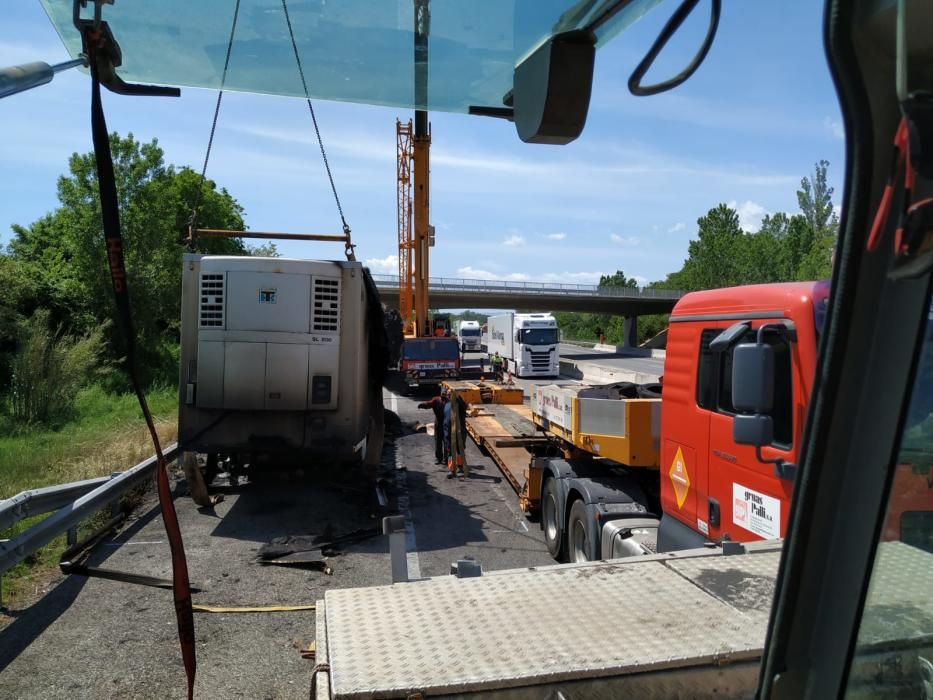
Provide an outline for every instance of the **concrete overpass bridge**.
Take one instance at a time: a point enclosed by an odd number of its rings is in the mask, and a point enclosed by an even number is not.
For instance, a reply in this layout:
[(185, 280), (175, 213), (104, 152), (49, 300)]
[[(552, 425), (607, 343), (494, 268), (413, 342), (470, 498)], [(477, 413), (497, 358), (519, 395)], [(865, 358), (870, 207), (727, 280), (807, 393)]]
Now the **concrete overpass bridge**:
[[(564, 311), (598, 313), (623, 316), (626, 320), (626, 345), (634, 344), (637, 315), (669, 313), (683, 292), (676, 290), (605, 287), (586, 285), (513, 281), (440, 278), (431, 277), (429, 286), (431, 306), (438, 309), (509, 309), (544, 312)], [(397, 276), (373, 274), (373, 278), (386, 305), (398, 308), (399, 285)]]

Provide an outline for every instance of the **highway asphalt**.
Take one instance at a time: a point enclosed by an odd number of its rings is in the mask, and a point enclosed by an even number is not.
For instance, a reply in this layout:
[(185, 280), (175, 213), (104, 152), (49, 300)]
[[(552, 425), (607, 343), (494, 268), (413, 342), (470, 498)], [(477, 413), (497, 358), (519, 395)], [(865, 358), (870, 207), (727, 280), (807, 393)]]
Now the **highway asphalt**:
[[(184, 481), (177, 483), (175, 502), (184, 537), (192, 583), (203, 591), (194, 595), (194, 603), (218, 606), (304, 605), (320, 599), (329, 588), (388, 585), (391, 578), (386, 538), (380, 534), (326, 559), (334, 574), (297, 568), (260, 565), (256, 560), (258, 548), (275, 538), (302, 535), (335, 536), (365, 528), (381, 528), (382, 514), (409, 513), (413, 526), (410, 576), (445, 576), (455, 560), (471, 556), (487, 570), (551, 564), (539, 526), (518, 512), (517, 498), (492, 461), (468, 442), (469, 480), (447, 479), (445, 467), (434, 463), (433, 436), (411, 430), (416, 423), (432, 421), (432, 412), (416, 408), (428, 395), (409, 397), (386, 391), (385, 406), (399, 417), (407, 432), (387, 445), (382, 466), (388, 505), (380, 510), (371, 491), (352, 475), (311, 466), (304, 475), (290, 471), (231, 488), (220, 478), (216, 484), (226, 497), (214, 510), (198, 509), (186, 495)], [(46, 595), (27, 608), (8, 612), (7, 624), (0, 633), (0, 695), (3, 699), (152, 698), (183, 697), (185, 684), (170, 592), (105, 580), (63, 577)], [(246, 614), (198, 614), (195, 621), (199, 662), (196, 698), (308, 698), (313, 661), (302, 659), (299, 652), (314, 639), (314, 611)], [(170, 577), (169, 551), (157, 505), (152, 497), (130, 525), (97, 548), (90, 564), (161, 577)]]
[[(176, 474), (176, 506), (184, 537), (192, 583), (202, 590), (193, 596), (197, 604), (220, 606), (300, 605), (317, 602), (329, 588), (391, 584), (387, 541), (381, 534), (348, 547), (326, 561), (334, 573), (256, 563), (259, 548), (276, 538), (315, 535), (327, 538), (368, 528), (381, 529), (381, 516), (400, 512), (412, 521), (408, 558), (412, 577), (447, 575), (455, 560), (472, 556), (486, 571), (551, 564), (539, 526), (519, 513), (516, 495), (491, 460), (468, 441), (468, 458), (472, 472), (469, 480), (447, 479), (444, 466), (434, 463), (433, 437), (413, 428), (434, 419), (430, 411), (416, 408), (430, 393), (407, 397), (399, 386), (384, 393), (386, 408), (398, 417), (402, 433), (386, 444), (381, 473), (388, 501), (383, 508), (358, 475), (320, 465), (308, 465), (303, 473), (293, 470), (261, 475), (233, 488), (221, 476), (214, 488), (226, 496), (214, 509), (197, 508), (187, 496), (185, 480)], [(184, 677), (170, 592), (105, 580), (61, 576), (45, 595), (27, 607), (0, 616), (0, 697), (6, 699), (151, 698), (184, 697)], [(197, 614), (198, 698), (308, 698), (313, 663), (299, 654), (314, 638), (314, 612)], [(119, 533), (96, 547), (88, 564), (160, 577), (171, 576), (169, 551), (154, 494)], [(659, 364), (649, 358), (619, 358), (566, 347), (587, 361)], [(470, 354), (465, 365), (477, 374), (480, 356)], [(573, 383), (565, 378), (535, 381)], [(527, 390), (533, 381), (517, 380)]]

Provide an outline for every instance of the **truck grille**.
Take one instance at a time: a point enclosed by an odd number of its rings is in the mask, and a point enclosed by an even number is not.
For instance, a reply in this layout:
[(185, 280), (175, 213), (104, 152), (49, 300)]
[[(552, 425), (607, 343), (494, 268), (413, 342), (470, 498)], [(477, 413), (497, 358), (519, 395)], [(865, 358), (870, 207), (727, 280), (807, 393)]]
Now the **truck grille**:
[(319, 332), (337, 332), (339, 328), (339, 311), (340, 283), (339, 279), (316, 277), (314, 281), (314, 295), (312, 319), (312, 331)]
[(224, 326), (224, 273), (202, 273), (200, 283), (200, 293), (199, 326), (203, 328), (217, 328)]
[(531, 359), (531, 366), (533, 371), (548, 371), (550, 368), (550, 364), (551, 352), (537, 352), (533, 351), (530, 353)]

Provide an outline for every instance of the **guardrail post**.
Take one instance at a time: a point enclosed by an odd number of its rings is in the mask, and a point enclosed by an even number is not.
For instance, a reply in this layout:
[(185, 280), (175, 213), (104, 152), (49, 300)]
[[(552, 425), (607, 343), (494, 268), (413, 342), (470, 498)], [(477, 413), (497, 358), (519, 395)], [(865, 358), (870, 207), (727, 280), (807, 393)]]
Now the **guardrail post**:
[(392, 579), (393, 583), (405, 582), (409, 581), (407, 563), (405, 519), (403, 515), (383, 517), (383, 533), (389, 537), (390, 560)]
[(73, 546), (77, 543), (78, 539), (77, 526), (70, 528), (66, 531), (66, 542), (69, 547)]

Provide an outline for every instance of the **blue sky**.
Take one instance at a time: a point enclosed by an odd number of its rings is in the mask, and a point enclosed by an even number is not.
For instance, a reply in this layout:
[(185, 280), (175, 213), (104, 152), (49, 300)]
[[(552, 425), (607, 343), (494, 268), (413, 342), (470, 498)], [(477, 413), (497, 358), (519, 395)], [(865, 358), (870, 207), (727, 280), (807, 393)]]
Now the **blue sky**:
[[(677, 3), (668, 0), (598, 53), (589, 119), (582, 138), (565, 147), (523, 145), (508, 121), (432, 112), (432, 220), (437, 230), (437, 247), (432, 251), (431, 276), (595, 283), (600, 275), (620, 269), (644, 282), (659, 279), (682, 265), (698, 217), (720, 202), (734, 203), (746, 228), (753, 231), (765, 212), (796, 211), (796, 188), (818, 159), (830, 160), (830, 182), (839, 189), (845, 161), (841, 119), (822, 50), (822, 4), (813, 0), (726, 0), (718, 37), (705, 63), (688, 83), (665, 95), (636, 99), (625, 88), (627, 77)], [(248, 227), (259, 230), (337, 232), (340, 224), (326, 181), (305, 105), (297, 99), (227, 93), (224, 101), (208, 175), (242, 202)], [(0, 101), (4, 134), (0, 160), (0, 242), (8, 241), (10, 223), (28, 224), (56, 206), (55, 182), (72, 152), (90, 152), (88, 77), (72, 70), (42, 88)], [(402, 110), (318, 101), (317, 114), (358, 254), (377, 272), (396, 273), (395, 118), (411, 116)], [(216, 93), (187, 88), (180, 99), (104, 96), (109, 128), (147, 141), (157, 136), (169, 162), (201, 169)], [(68, 57), (37, 0), (23, 0), (6, 6), (0, 30), (0, 65), (64, 60)], [(708, 10), (705, 1), (659, 61), (655, 75), (665, 77), (688, 61), (700, 39)], [(281, 243), (281, 253), (298, 257), (340, 257), (340, 249), (324, 244)]]

